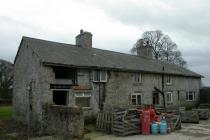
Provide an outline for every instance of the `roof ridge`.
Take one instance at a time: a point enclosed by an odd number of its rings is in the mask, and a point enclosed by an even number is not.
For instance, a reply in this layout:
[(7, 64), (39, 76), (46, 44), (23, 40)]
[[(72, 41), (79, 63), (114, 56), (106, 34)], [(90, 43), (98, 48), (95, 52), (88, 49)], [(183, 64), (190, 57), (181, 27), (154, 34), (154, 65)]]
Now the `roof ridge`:
[(77, 45), (65, 43), (61, 42), (53, 41), (44, 39), (36, 38), (25, 36), (21, 37), (24, 39), (31, 39), (41, 41), (47, 42), (60, 44), (67, 45), (75, 46)]

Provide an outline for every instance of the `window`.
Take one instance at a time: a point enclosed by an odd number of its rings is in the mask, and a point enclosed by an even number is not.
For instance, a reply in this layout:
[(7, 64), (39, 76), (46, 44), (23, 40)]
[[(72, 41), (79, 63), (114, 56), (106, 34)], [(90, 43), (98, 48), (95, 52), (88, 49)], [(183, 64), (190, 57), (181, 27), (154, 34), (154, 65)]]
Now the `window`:
[(195, 92), (193, 91), (189, 91), (191, 92), (187, 92), (186, 95), (186, 100), (189, 101), (194, 101), (195, 99)]
[(94, 71), (93, 80), (95, 82), (106, 82), (107, 80), (107, 72), (105, 71), (96, 70), (98, 71)]
[(83, 107), (90, 107), (90, 105), (91, 93), (87, 92), (78, 92), (80, 93), (75, 93), (75, 102), (76, 106)]
[(166, 83), (167, 85), (171, 85), (172, 84), (171, 77), (172, 76), (168, 75), (166, 77)]
[(168, 103), (172, 103), (173, 102), (172, 97), (172, 92), (167, 92), (166, 96), (167, 102)]
[(53, 67), (53, 69), (55, 73), (55, 78), (58, 79), (70, 79), (75, 80), (76, 79), (76, 75), (77, 73), (75, 68), (67, 67), (60, 66), (57, 66)]
[(135, 73), (134, 76), (134, 81), (137, 83), (141, 83), (142, 81), (142, 74), (138, 72), (139, 73)]
[(132, 105), (141, 105), (142, 103), (142, 94), (140, 93), (135, 93), (131, 94), (131, 101)]
[(65, 91), (61, 90), (54, 90), (53, 93), (53, 102), (57, 105), (67, 105), (68, 103), (68, 93), (67, 95), (68, 91), (63, 90)]

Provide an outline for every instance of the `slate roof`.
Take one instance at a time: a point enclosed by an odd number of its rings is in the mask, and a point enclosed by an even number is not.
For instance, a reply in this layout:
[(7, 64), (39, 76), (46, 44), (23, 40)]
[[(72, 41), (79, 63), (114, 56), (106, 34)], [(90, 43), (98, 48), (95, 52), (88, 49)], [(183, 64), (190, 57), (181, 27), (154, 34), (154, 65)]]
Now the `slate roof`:
[(98, 68), (111, 69), (127, 71), (141, 71), (153, 73), (163, 73), (163, 65), (164, 67), (164, 73), (178, 75), (194, 77), (202, 77), (202, 76), (185, 68), (159, 61), (155, 60), (146, 59), (135, 55), (126, 54), (122, 53), (99, 49), (95, 48), (84, 48), (73, 45), (55, 42), (26, 37), (23, 37), (22, 41), (26, 41), (29, 47), (33, 49), (41, 59), (42, 62), (47, 65), (53, 65), (55, 64), (60, 65), (64, 65), (80, 67)]

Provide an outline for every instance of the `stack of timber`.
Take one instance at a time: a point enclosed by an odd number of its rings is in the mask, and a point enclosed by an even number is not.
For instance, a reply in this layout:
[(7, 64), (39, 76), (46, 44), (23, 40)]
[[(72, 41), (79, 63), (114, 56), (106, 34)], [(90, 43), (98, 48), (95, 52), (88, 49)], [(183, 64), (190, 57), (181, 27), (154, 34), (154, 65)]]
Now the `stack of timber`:
[(166, 117), (167, 124), (170, 126), (171, 132), (174, 132), (172, 131), (177, 130), (181, 129), (181, 116), (179, 115), (171, 114), (167, 114)]
[(198, 111), (199, 119), (208, 119), (209, 117), (209, 109), (192, 109), (192, 110)]
[(111, 133), (111, 129), (112, 115), (111, 113), (99, 112), (98, 112), (97, 116), (96, 125), (96, 129), (100, 131), (106, 132), (107, 133)]
[(132, 109), (118, 108), (114, 108), (113, 110), (113, 114), (112, 129), (112, 133), (119, 136), (123, 136), (135, 134), (139, 134), (140, 132), (140, 113), (136, 110), (138, 109)]
[(199, 123), (199, 118), (198, 111), (196, 110), (191, 110), (187, 111), (181, 111), (181, 122), (186, 123)]

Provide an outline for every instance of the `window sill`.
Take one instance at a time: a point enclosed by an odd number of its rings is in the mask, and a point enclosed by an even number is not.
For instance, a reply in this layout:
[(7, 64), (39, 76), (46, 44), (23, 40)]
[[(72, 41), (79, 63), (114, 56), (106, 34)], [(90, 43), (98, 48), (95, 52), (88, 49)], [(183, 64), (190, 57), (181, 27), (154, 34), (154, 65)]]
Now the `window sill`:
[(82, 107), (83, 112), (84, 111), (88, 111), (93, 109), (90, 107)]
[(172, 86), (172, 83), (166, 83), (166, 86)]
[(142, 86), (144, 84), (141, 82), (137, 82), (133, 83), (133, 86)]
[(95, 83), (106, 83), (108, 81), (92, 81)]
[(192, 102), (197, 102), (194, 100), (187, 100), (185, 101)]
[(167, 102), (167, 105), (173, 105), (173, 102)]

